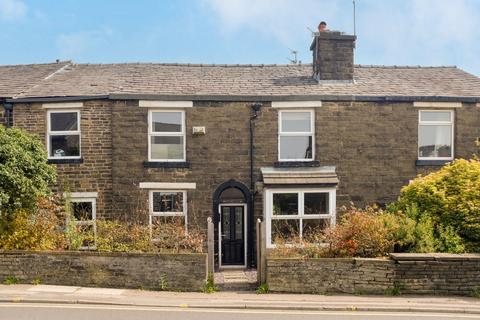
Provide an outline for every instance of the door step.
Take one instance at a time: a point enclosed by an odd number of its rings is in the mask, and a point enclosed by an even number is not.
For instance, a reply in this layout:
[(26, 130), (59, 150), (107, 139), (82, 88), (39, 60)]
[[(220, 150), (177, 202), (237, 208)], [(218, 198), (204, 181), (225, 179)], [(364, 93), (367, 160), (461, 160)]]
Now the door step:
[(224, 270), (215, 273), (214, 276), (215, 285), (219, 288), (220, 291), (254, 291), (257, 287), (257, 270)]

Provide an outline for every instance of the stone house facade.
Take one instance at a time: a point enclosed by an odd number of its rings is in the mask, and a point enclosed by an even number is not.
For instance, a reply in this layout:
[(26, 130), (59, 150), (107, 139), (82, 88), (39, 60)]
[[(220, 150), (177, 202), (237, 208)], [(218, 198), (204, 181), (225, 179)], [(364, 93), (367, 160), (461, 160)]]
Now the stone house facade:
[(384, 204), (395, 200), (401, 188), (418, 174), (433, 170), (455, 158), (468, 158), (477, 151), (476, 141), (480, 135), (480, 79), (454, 67), (357, 66), (353, 61), (355, 37), (335, 32), (316, 34), (312, 44), (313, 64), (303, 65), (83, 64), (60, 62), (55, 64), (0, 67), (0, 95), (4, 106), (1, 124), (22, 128), (37, 135), (43, 141), (59, 174), (55, 190), (61, 193), (69, 190), (76, 209), (86, 213), (86, 220), (93, 221), (98, 218), (119, 219), (137, 219), (145, 216), (151, 224), (166, 220), (177, 220), (187, 226), (205, 229), (207, 218), (212, 217), (215, 223), (216, 261), (220, 267), (255, 265), (255, 222), (258, 217), (267, 221), (267, 238), (270, 245), (296, 237), (308, 238), (310, 234), (336, 221), (338, 207), (345, 205)]

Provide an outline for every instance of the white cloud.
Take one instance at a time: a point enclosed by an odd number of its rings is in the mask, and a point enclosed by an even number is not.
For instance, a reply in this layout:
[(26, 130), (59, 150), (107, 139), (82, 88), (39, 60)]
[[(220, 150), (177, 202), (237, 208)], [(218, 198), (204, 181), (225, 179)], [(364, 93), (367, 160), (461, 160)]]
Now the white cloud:
[(288, 0), (203, 0), (204, 5), (212, 10), (220, 19), (220, 28), (227, 33), (237, 32), (244, 28), (248, 28), (266, 35), (271, 35), (285, 45), (289, 45), (297, 39), (299, 34), (308, 35), (307, 26), (315, 30), (320, 20), (333, 21), (334, 19), (338, 22), (345, 18), (341, 11), (340, 1), (328, 1), (320, 2), (317, 0), (298, 0), (294, 1)]
[(85, 53), (89, 53), (100, 48), (105, 48), (109, 39), (114, 33), (112, 29), (107, 27), (97, 30), (76, 32), (57, 35), (56, 44), (59, 50), (62, 59), (77, 59)]
[[(357, 63), (382, 64), (423, 64), (427, 65), (456, 64), (470, 71), (480, 73), (480, 65), (477, 61), (480, 54), (480, 2), (473, 0), (407, 0), (397, 1), (357, 0)], [(308, 61), (308, 48), (302, 47), (302, 41), (308, 41), (306, 34), (306, 26), (314, 28), (320, 20), (327, 20), (330, 28), (351, 33), (353, 29), (352, 12), (352, 0), (325, 1), (309, 0), (203, 0), (204, 5), (213, 11), (219, 20), (219, 27), (228, 35), (249, 29), (274, 38), (286, 46), (295, 46), (303, 51), (303, 60)]]
[(26, 4), (22, 1), (18, 0), (0, 0), (0, 20), (11, 21), (21, 20), (25, 18), (27, 13), (28, 8)]

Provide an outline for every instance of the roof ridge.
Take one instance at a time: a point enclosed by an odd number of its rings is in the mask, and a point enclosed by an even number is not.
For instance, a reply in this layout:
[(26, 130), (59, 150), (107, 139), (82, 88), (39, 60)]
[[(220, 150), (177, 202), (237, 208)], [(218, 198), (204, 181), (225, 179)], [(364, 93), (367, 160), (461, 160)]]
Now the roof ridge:
[(125, 62), (121, 63), (78, 63), (75, 65), (84, 66), (111, 66), (134, 65), (145, 65), (168, 66), (193, 67), (296, 67), (306, 65), (312, 65), (310, 64), (250, 64), (226, 64), (204, 63), (166, 63), (144, 62)]
[(37, 66), (53, 65), (62, 64), (70, 64), (73, 62), (70, 60), (66, 60), (64, 61), (53, 62), (45, 63), (39, 63), (21, 64), (12, 64), (0, 65), (0, 67), (19, 67), (26, 66), (24, 67)]
[(369, 65), (355, 64), (354, 67), (361, 68), (372, 68), (393, 69), (427, 69), (448, 68), (457, 68), (457, 66), (455, 65), (447, 65), (433, 66), (413, 65)]

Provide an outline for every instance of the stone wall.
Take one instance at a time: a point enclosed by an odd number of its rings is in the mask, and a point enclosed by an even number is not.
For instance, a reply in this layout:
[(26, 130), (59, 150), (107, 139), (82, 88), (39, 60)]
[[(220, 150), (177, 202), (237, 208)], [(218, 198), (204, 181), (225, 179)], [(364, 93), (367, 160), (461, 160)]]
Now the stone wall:
[(384, 294), (390, 292), (395, 288), (403, 294), (470, 295), (473, 289), (480, 287), (480, 255), (420, 254), (392, 254), (390, 258), (378, 259), (348, 258), (316, 259), (280, 259), (268, 258), (267, 263), (267, 282), (271, 291), (276, 292), (309, 293), (345, 293), (368, 294)]
[(43, 284), (95, 287), (133, 288), (160, 290), (160, 280), (166, 279), (168, 290), (199, 291), (202, 287), (206, 279), (206, 254), (157, 254), (135, 253), (109, 253), (87, 252), (46, 252), (0, 251), (0, 282), (9, 277), (17, 277), (21, 283), (31, 283), (37, 279)]

